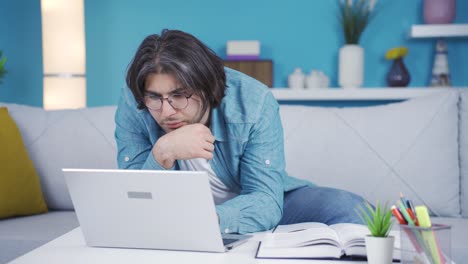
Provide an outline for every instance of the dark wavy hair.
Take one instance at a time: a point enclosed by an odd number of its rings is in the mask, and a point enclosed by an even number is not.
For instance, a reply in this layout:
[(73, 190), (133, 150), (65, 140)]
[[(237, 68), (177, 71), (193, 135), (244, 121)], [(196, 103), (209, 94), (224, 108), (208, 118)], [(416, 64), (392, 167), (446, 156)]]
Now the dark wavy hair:
[(173, 76), (179, 81), (183, 88), (199, 96), (202, 100), (202, 114), (207, 110), (219, 106), (224, 95), (226, 86), (226, 77), (222, 60), (208, 47), (194, 36), (182, 31), (164, 29), (160, 35), (155, 34), (147, 36), (140, 45), (134, 57), (130, 63), (127, 70), (126, 82), (133, 94), (138, 104), (138, 109), (146, 109), (143, 99), (146, 79), (151, 74), (168, 74)]

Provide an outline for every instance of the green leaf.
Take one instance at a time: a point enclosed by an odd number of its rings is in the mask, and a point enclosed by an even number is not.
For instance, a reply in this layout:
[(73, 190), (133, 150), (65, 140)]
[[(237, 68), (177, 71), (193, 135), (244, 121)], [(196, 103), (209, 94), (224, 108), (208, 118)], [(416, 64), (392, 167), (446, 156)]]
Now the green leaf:
[(388, 206), (388, 203), (386, 202), (383, 208), (378, 200), (374, 209), (368, 202), (365, 202), (364, 206), (359, 206), (357, 212), (362, 222), (366, 224), (373, 237), (385, 237), (389, 234), (392, 224), (391, 214), (391, 210)]
[(346, 1), (338, 1), (339, 11), (339, 20), (341, 25), (342, 25), (344, 37), (347, 44), (358, 44), (360, 38), (362, 34), (368, 25), (371, 19), (375, 16), (376, 12), (376, 8), (378, 4), (374, 7), (372, 11), (370, 9), (370, 0), (359, 0), (357, 1), (353, 1), (353, 5), (348, 5)]
[(7, 58), (5, 57), (2, 58), (2, 54), (3, 54), (1, 50), (0, 53), (0, 84), (2, 84), (2, 80), (4, 76), (5, 76), (7, 72), (5, 68), (4, 67), (4, 66), (6, 62)]
[[(6, 62), (6, 58), (2, 58), (1, 60), (0, 58), (0, 68), (4, 68), (2, 67), (4, 66)], [(1, 59), (1, 55), (0, 57)]]

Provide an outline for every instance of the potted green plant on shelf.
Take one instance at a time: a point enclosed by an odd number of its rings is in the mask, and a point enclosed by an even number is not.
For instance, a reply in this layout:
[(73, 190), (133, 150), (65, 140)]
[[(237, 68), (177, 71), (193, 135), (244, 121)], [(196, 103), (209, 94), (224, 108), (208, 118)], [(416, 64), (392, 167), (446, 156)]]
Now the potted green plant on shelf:
[(355, 88), (359, 87), (363, 84), (364, 76), (364, 50), (359, 44), (361, 36), (372, 19), (375, 14), (375, 8), (377, 0), (339, 0), (339, 12), (338, 16), (345, 41), (345, 45), (339, 49), (339, 85), (345, 88)]
[(383, 264), (392, 263), (394, 244), (394, 237), (389, 235), (393, 222), (391, 218), (392, 214), (387, 202), (383, 207), (378, 200), (374, 209), (367, 201), (364, 207), (360, 207), (358, 213), (361, 219), (367, 226), (371, 234), (365, 237), (365, 240), (368, 264)]
[(7, 72), (4, 66), (6, 62), (6, 57), (3, 57), (2, 55), (2, 51), (0, 51), (0, 84), (2, 84), (2, 80), (6, 74)]

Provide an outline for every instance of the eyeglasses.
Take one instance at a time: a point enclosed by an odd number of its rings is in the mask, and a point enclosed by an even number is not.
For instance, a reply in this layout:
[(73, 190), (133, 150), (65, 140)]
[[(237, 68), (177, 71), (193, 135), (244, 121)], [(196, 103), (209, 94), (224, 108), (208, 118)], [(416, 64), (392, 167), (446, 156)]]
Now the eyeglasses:
[(144, 97), (144, 102), (146, 107), (151, 110), (155, 111), (159, 111), (162, 109), (163, 101), (167, 100), (170, 105), (175, 109), (177, 110), (181, 110), (185, 109), (188, 105), (188, 99), (192, 97), (193, 94), (189, 94), (191, 95), (180, 93), (182, 94), (173, 94), (169, 96), (166, 98), (150, 94), (145, 94)]

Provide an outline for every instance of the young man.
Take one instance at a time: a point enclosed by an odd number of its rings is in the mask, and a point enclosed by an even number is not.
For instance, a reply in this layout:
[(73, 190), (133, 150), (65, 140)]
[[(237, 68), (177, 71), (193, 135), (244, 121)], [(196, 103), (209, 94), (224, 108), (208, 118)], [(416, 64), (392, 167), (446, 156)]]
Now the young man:
[(279, 106), (269, 90), (261, 83), (239, 72), (223, 67), (222, 61), (214, 52), (192, 35), (177, 30), (165, 30), (159, 35), (150, 35), (144, 39), (129, 66), (126, 80), (128, 88), (124, 88), (116, 115), (116, 128), (115, 135), (118, 147), (118, 163), (120, 168), (128, 169), (177, 170), (202, 170), (208, 172), (222, 233), (247, 233), (271, 229), (278, 224), (287, 224), (310, 221), (323, 222), (327, 224), (342, 222), (360, 223), (354, 208), (363, 202), (362, 198), (346, 191), (316, 186), (309, 182), (288, 176), (285, 170), (283, 131), (279, 113)]

